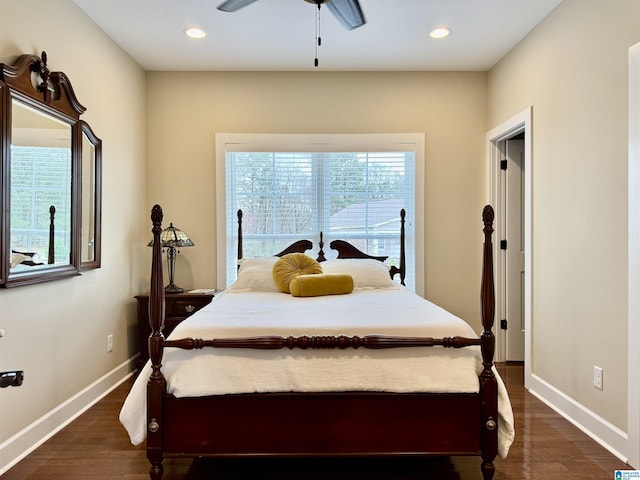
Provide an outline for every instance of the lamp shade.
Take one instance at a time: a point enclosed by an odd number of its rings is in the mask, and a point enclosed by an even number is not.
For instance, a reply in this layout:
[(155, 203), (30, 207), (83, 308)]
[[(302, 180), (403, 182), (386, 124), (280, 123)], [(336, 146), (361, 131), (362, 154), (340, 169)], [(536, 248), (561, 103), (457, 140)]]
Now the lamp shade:
[[(164, 229), (161, 233), (160, 239), (161, 241), (161, 246), (164, 248), (171, 247), (178, 248), (194, 246), (195, 245), (188, 236), (187, 234), (173, 226), (170, 222), (170, 226)], [(148, 246), (153, 246), (153, 240), (149, 242)]]

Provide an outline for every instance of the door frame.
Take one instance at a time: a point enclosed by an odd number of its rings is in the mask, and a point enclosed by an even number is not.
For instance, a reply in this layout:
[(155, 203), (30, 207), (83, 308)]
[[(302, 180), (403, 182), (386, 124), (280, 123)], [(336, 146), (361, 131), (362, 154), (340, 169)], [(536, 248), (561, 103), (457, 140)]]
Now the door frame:
[[(531, 221), (532, 203), (532, 107), (529, 107), (487, 132), (486, 175), (487, 182), (486, 189), (487, 200), (498, 213), (505, 207), (501, 203), (501, 194), (502, 180), (500, 166), (502, 155), (503, 145), (506, 140), (524, 132), (524, 215), (523, 219), (525, 256), (524, 261), (525, 269), (523, 303), (525, 334), (525, 352), (524, 375), (525, 387), (529, 389), (532, 361), (531, 357), (532, 295), (532, 225)], [(494, 246), (494, 276), (496, 284), (496, 304), (501, 305), (503, 300), (504, 292), (503, 264), (504, 260), (499, 247), (500, 241), (495, 241)], [(506, 361), (506, 333), (498, 325), (495, 329), (496, 343), (496, 361)], [(497, 213), (495, 223), (495, 232), (502, 232), (503, 228), (501, 215)]]
[(628, 359), (627, 440), (627, 453), (628, 463), (635, 468), (640, 468), (640, 381), (638, 373), (640, 368), (640, 302), (637, 293), (640, 289), (640, 129), (640, 42), (629, 49), (629, 68), (628, 99), (629, 103), (628, 148), (628, 320)]

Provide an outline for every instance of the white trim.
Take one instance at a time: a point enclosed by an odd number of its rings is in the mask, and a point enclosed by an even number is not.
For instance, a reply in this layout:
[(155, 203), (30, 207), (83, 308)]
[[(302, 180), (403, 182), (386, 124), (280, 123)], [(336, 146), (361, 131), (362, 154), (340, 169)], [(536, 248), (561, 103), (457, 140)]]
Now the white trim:
[(628, 439), (627, 434), (617, 427), (540, 378), (533, 373), (530, 384), (530, 392), (540, 400), (547, 405), (622, 461), (627, 463), (627, 456), (621, 452), (626, 451)]
[[(487, 142), (486, 166), (487, 178), (486, 190), (488, 203), (494, 206), (497, 213), (500, 206), (500, 174), (499, 163), (501, 159), (500, 143), (524, 131), (525, 136), (524, 153), (524, 234), (525, 260), (524, 296), (525, 352), (524, 381), (527, 389), (531, 371), (531, 347), (532, 301), (532, 162), (532, 107), (529, 107), (491, 130), (486, 134)], [(506, 361), (506, 335), (498, 326), (495, 330), (496, 340), (496, 361)], [(498, 240), (494, 244), (494, 272), (497, 283), (502, 281), (502, 258)], [(500, 305), (502, 301), (502, 289), (496, 288), (496, 305)], [(496, 232), (501, 232), (503, 227), (497, 214), (494, 228)]]
[(131, 358), (115, 368), (79, 392), (0, 444), (0, 476), (69, 424), (126, 380), (133, 374), (134, 366), (134, 358)]
[(414, 226), (415, 238), (415, 292), (424, 297), (425, 287), (424, 262), (424, 189), (420, 187), (425, 177), (425, 133), (363, 134), (259, 134), (215, 133), (216, 165), (216, 178), (217, 280), (217, 288), (222, 289), (226, 287), (226, 247), (227, 243), (226, 232), (226, 183), (225, 166), (226, 146), (235, 144), (256, 145), (276, 145), (279, 149), (283, 145), (290, 145), (293, 149), (298, 148), (302, 145), (317, 145), (330, 144), (348, 147), (368, 145), (411, 144), (415, 145), (415, 205), (416, 209)]
[(628, 398), (627, 402), (628, 412), (628, 434), (629, 438), (627, 453), (631, 465), (635, 468), (640, 468), (640, 297), (638, 293), (640, 289), (640, 42), (629, 49), (629, 129), (628, 136), (629, 140), (628, 163), (628, 348)]

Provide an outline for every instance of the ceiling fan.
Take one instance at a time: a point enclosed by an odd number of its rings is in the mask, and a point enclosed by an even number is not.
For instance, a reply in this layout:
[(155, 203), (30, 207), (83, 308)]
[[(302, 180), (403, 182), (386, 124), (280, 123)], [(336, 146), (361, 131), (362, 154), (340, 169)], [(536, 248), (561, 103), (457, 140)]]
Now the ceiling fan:
[[(317, 5), (319, 10), (321, 5), (326, 5), (335, 16), (347, 29), (351, 30), (359, 27), (365, 24), (366, 22), (359, 4), (358, 0), (304, 0), (307, 2)], [(255, 2), (257, 0), (226, 0), (216, 8), (222, 11), (229, 12), (233, 12)]]

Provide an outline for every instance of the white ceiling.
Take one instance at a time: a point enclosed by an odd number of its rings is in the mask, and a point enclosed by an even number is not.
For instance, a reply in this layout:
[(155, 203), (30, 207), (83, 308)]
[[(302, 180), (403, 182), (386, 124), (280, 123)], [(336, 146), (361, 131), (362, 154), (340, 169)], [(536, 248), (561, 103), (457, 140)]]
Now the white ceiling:
[[(310, 70), (333, 71), (341, 70), (354, 71), (487, 71), (537, 25), (562, 0), (359, 0), (367, 23), (358, 29), (347, 31), (324, 6), (320, 12), (320, 30), (322, 45), (318, 50), (319, 67), (314, 67), (317, 7), (302, 0), (260, 0), (236, 12), (226, 13), (215, 9), (223, 0), (73, 0), (77, 5), (139, 64), (148, 71), (185, 71), (254, 70), (293, 71)], [(435, 40), (429, 38), (429, 31), (436, 26), (449, 26), (453, 32), (447, 39)], [(208, 33), (202, 40), (189, 39), (183, 32), (188, 26), (199, 26)]]

